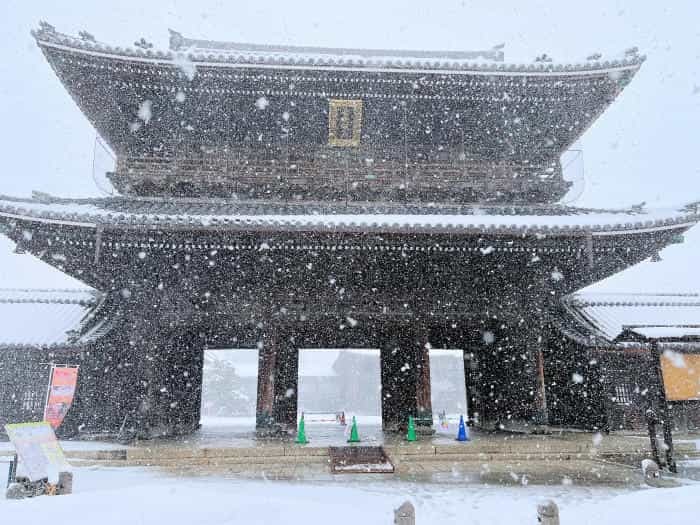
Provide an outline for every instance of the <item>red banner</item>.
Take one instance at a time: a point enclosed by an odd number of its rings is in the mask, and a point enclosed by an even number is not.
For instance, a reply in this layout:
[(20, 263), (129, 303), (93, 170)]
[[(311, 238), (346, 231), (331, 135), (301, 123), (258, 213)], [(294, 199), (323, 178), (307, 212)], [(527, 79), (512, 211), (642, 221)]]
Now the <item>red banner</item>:
[(50, 423), (54, 429), (58, 428), (62, 422), (73, 400), (77, 383), (78, 367), (53, 366), (52, 371), (50, 385), (45, 409), (44, 420)]

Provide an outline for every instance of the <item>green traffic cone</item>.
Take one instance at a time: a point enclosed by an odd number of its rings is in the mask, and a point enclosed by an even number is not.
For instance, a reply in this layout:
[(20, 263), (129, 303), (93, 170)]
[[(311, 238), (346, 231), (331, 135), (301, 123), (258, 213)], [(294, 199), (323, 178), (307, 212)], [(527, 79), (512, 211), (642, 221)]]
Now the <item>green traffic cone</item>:
[(296, 440), (295, 439), (295, 443), (300, 444), (306, 444), (309, 442), (308, 441), (305, 434), (305, 426), (304, 417), (302, 413), (302, 416), (299, 422)]
[(406, 439), (409, 442), (413, 442), (417, 441), (415, 426), (415, 424), (413, 416), (409, 416), (408, 426), (408, 430), (407, 434)]
[(348, 439), (348, 443), (356, 443), (360, 442), (356, 419), (353, 415), (351, 430), (350, 434), (350, 438)]

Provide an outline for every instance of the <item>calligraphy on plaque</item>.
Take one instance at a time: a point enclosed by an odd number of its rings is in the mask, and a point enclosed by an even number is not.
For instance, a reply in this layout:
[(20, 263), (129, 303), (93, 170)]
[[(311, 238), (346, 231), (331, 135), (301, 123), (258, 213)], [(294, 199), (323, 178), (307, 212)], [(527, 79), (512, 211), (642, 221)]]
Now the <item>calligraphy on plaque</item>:
[(357, 147), (360, 143), (362, 115), (363, 105), (361, 100), (330, 99), (329, 102), (329, 145), (341, 147)]

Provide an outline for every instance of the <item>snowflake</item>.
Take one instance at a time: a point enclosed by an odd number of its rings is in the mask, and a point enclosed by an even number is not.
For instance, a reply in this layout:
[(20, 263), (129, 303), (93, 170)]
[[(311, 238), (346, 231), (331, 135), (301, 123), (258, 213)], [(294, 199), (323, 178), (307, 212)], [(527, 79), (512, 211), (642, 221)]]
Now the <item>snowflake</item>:
[(138, 110), (137, 115), (146, 125), (150, 122), (152, 116), (152, 103), (150, 100), (146, 100), (140, 103)]
[(189, 81), (192, 81), (196, 75), (197, 71), (195, 65), (185, 53), (179, 53), (174, 57), (173, 62)]
[(687, 366), (684, 358), (682, 354), (671, 350), (665, 350), (663, 353), (663, 357), (670, 361), (673, 366), (677, 368), (686, 368)]
[(264, 96), (262, 96), (257, 99), (255, 103), (256, 107), (260, 110), (265, 110), (269, 105), (269, 100)]

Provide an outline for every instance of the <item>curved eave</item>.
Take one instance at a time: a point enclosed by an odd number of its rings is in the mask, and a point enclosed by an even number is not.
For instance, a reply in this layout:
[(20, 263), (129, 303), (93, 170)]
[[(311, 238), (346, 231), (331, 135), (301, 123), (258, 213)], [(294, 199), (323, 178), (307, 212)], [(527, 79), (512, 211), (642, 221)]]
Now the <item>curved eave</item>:
[[(570, 216), (548, 216), (544, 225), (540, 216), (521, 216), (510, 225), (503, 219), (510, 216), (460, 215), (396, 215), (374, 214), (352, 215), (331, 214), (321, 215), (235, 215), (147, 215), (103, 210), (91, 213), (62, 212), (58, 210), (33, 210), (25, 208), (19, 203), (0, 203), (0, 218), (38, 223), (106, 230), (141, 231), (192, 231), (283, 232), (409, 234), (439, 234), (535, 237), (603, 237), (686, 230), (700, 221), (700, 216), (694, 213), (677, 214), (632, 222), (632, 216), (623, 216), (619, 222), (603, 222), (592, 224), (557, 224), (558, 217), (563, 223), (569, 222)], [(533, 223), (527, 224), (529, 217)]]
[(645, 56), (635, 56), (631, 59), (577, 64), (556, 64), (548, 63), (516, 64), (481, 62), (439, 62), (427, 63), (419, 61), (344, 60), (332, 61), (322, 61), (312, 57), (289, 60), (276, 57), (259, 57), (252, 55), (206, 54), (180, 54), (169, 51), (146, 51), (139, 49), (114, 47), (99, 43), (86, 42), (62, 35), (53, 35), (48, 39), (44, 33), (34, 32), (33, 34), (39, 46), (51, 48), (92, 56), (128, 62), (138, 62), (172, 67), (177, 59), (184, 58), (190, 61), (196, 66), (242, 69), (249, 68), (259, 69), (351, 71), (453, 75), (524, 77), (547, 77), (598, 76), (629, 71), (637, 71), (645, 59)]
[(64, 342), (60, 343), (43, 344), (21, 343), (0, 343), (0, 352), (5, 351), (49, 351), (53, 352), (70, 351), (75, 351), (86, 344), (78, 342), (75, 343)]

